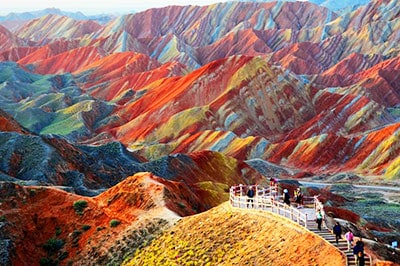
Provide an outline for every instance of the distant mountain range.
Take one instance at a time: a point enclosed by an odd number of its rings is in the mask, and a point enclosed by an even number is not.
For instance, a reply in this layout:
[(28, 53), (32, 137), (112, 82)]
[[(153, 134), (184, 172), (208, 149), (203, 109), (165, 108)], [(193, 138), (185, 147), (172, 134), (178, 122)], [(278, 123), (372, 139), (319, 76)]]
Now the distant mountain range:
[[(310, 2), (327, 8), (333, 11), (347, 11), (352, 10), (363, 5), (365, 5), (372, 1), (370, 0), (343, 0), (339, 1), (327, 0), (302, 0), (305, 1)], [(242, 0), (242, 2), (274, 2), (274, 0)], [(295, 0), (283, 0), (286, 1), (295, 2)]]
[(104, 24), (115, 18), (116, 16), (112, 14), (101, 14), (88, 16), (83, 14), (82, 12), (71, 12), (63, 11), (59, 9), (55, 8), (47, 8), (47, 9), (35, 11), (18, 13), (14, 12), (8, 14), (4, 16), (0, 16), (0, 25), (3, 25), (12, 30), (16, 28), (27, 21), (38, 18), (48, 15), (57, 15), (69, 17), (75, 20), (92, 20), (98, 22), (96, 23)]
[[(116, 18), (116, 14), (104, 14), (92, 15), (88, 16), (80, 12), (73, 12), (63, 11), (59, 9), (55, 8), (49, 8), (41, 10), (20, 13), (16, 12), (12, 12), (4, 16), (0, 16), (0, 24), (12, 30), (18, 27), (26, 21), (42, 17), (48, 15), (56, 15), (65, 16), (71, 18), (75, 20), (91, 20), (95, 21), (100, 24), (105, 24), (112, 20)], [(321, 6), (325, 7), (333, 11), (338, 12), (346, 12), (351, 11), (355, 9), (360, 6), (367, 4), (371, 0), (345, 0), (341, 1), (319, 0), (309, 0), (308, 2), (314, 3)], [(274, 2), (274, 0), (243, 0), (240, 2)], [(296, 2), (293, 0), (285, 0), (281, 2)]]

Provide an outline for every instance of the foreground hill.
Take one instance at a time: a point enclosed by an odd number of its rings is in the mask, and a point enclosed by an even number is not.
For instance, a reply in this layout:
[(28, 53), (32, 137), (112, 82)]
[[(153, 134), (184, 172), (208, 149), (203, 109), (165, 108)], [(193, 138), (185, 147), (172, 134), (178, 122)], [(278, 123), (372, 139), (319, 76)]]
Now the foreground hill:
[(182, 219), (174, 226), (153, 241), (149, 246), (139, 250), (123, 265), (185, 265), (189, 264), (198, 265), (323, 265), (345, 265), (345, 258), (337, 249), (321, 238), (298, 225), (273, 214), (260, 211), (239, 210), (231, 207), (229, 203), (224, 203), (207, 212)]

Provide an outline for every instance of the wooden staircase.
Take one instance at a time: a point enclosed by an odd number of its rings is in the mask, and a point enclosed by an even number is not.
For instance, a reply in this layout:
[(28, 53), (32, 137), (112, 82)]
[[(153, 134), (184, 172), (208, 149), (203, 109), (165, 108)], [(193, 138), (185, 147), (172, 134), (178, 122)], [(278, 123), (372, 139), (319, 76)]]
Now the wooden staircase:
[[(326, 240), (343, 252), (346, 255), (347, 259), (347, 265), (350, 266), (356, 266), (352, 248), (349, 252), (347, 249), (347, 242), (344, 238), (344, 234), (342, 239), (339, 240), (338, 244), (336, 244), (336, 242), (335, 235), (330, 231), (323, 226), (322, 227), (322, 231), (318, 230), (316, 222), (313, 220), (308, 220), (307, 223), (307, 229), (319, 235)], [(365, 266), (372, 266), (371, 264), (370, 259), (366, 253), (365, 255)]]

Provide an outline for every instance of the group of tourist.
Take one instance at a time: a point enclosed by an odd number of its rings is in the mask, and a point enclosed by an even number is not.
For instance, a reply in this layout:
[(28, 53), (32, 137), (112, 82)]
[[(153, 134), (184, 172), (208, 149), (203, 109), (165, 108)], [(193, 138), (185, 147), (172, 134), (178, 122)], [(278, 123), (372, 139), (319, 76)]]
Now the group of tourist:
[[(344, 236), (347, 243), (348, 252), (352, 249), (355, 258), (355, 262), (357, 266), (365, 266), (364, 244), (361, 237), (357, 240), (353, 247), (354, 235), (350, 229)], [(249, 185), (246, 194), (247, 198), (247, 208), (254, 208), (254, 199), (253, 199), (256, 195), (256, 186)], [(298, 208), (303, 208), (304, 204), (303, 201), (304, 197), (299, 186), (293, 193), (294, 202), (296, 202)], [(317, 224), (318, 230), (322, 230), (323, 216), (323, 211), (321, 207), (316, 207), (316, 215), (315, 220)], [(335, 235), (336, 243), (338, 246), (339, 241), (342, 237), (342, 229), (340, 224), (338, 221), (333, 228), (333, 232)], [(291, 196), (287, 188), (283, 190), (282, 199), (287, 206), (291, 206)], [(276, 179), (272, 178), (270, 180), (270, 190), (274, 192), (274, 199), (278, 194), (278, 183)]]
[[(354, 235), (351, 230), (348, 230), (344, 236), (347, 243), (347, 251), (351, 251), (352, 248), (355, 260), (355, 264), (358, 266), (363, 266), (365, 265), (364, 246), (364, 241), (363, 243), (361, 236), (355, 243), (353, 247), (353, 243), (355, 240)], [(341, 226), (339, 222), (336, 222), (335, 226), (333, 228), (333, 232), (335, 235), (337, 245), (338, 243), (339, 245), (339, 241), (342, 237), (342, 230)]]
[[(254, 205), (254, 198), (257, 193), (256, 192), (256, 187), (255, 185), (251, 185), (247, 187), (247, 194), (246, 192), (247, 200), (247, 207), (253, 207)], [(299, 209), (304, 207), (304, 197), (301, 191), (300, 187), (298, 187), (294, 192), (293, 199), (294, 197), (294, 201)], [(270, 188), (271, 194), (274, 200), (278, 195), (278, 183), (277, 179), (271, 177), (270, 182)], [(291, 196), (289, 193), (288, 189), (284, 189), (283, 191), (282, 198), (283, 202), (288, 206), (292, 205), (291, 204)]]
[[(300, 188), (299, 186), (294, 192), (294, 201), (296, 202), (297, 206), (297, 208), (303, 208), (304, 204), (304, 198)], [(289, 206), (290, 206), (291, 202), (291, 196), (289, 193), (288, 189), (284, 189), (283, 192), (282, 199), (283, 197), (283, 202)]]

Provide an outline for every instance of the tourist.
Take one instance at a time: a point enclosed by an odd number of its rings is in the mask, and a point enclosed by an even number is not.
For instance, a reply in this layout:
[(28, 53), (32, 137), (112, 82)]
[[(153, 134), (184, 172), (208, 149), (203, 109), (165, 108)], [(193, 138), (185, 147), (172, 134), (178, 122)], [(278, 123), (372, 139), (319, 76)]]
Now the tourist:
[(290, 206), (290, 197), (289, 193), (287, 189), (284, 189), (283, 198), (283, 202), (288, 206)]
[(316, 221), (318, 226), (318, 230), (320, 230), (321, 232), (322, 228), (321, 227), (323, 219), (323, 215), (321, 209), (318, 209), (316, 215)]
[(337, 246), (339, 242), (339, 238), (340, 240), (341, 238), (342, 231), (341, 226), (339, 222), (336, 222), (335, 226), (333, 228), (333, 232), (335, 235), (336, 241)]
[(272, 177), (269, 179), (270, 183), (270, 188), (274, 187), (275, 181), (276, 180)]
[(364, 249), (364, 242), (362, 241), (362, 237), (359, 237), (356, 242), (356, 246), (357, 244), (361, 246), (362, 249)]
[(353, 249), (353, 253), (355, 258), (355, 264), (358, 266), (363, 266), (365, 264), (364, 251), (364, 245), (362, 241), (357, 241)]
[(303, 208), (303, 195), (302, 195), (300, 187), (298, 188), (294, 191), (294, 195), (295, 201), (297, 204), (297, 208)]
[(247, 206), (249, 209), (249, 205), (250, 205), (252, 209), (254, 206), (254, 202), (253, 198), (255, 194), (255, 192), (253, 186), (250, 186), (247, 192)]
[(350, 251), (354, 237), (353, 233), (352, 233), (350, 229), (345, 235), (345, 238), (347, 242), (348, 250), (349, 251)]

